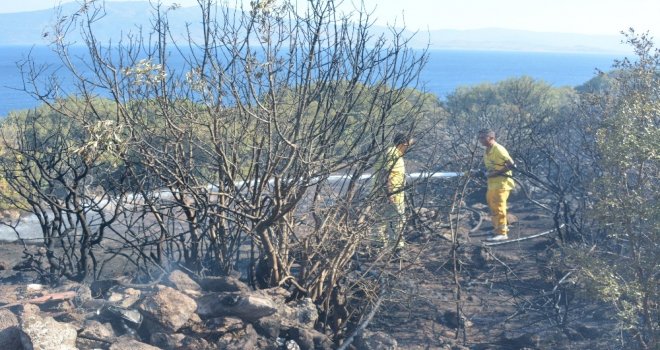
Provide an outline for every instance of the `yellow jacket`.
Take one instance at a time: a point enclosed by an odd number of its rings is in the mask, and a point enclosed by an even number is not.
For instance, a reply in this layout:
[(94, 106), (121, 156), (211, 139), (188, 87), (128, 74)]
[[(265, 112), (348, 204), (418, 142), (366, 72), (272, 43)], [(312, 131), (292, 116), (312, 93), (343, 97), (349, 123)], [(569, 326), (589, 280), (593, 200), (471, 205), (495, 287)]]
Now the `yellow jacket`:
[[(487, 171), (498, 171), (504, 168), (507, 161), (513, 161), (508, 152), (503, 146), (495, 142), (484, 154), (484, 161)], [(514, 188), (515, 184), (512, 178), (512, 172), (509, 170), (503, 174), (503, 176), (492, 177), (488, 178), (488, 189), (503, 189), (510, 190)]]
[(388, 148), (384, 155), (378, 161), (375, 165), (376, 177), (375, 186), (380, 186), (392, 199), (396, 204), (400, 204), (404, 202), (405, 195), (403, 190), (405, 185), (405, 164), (401, 152), (394, 146)]

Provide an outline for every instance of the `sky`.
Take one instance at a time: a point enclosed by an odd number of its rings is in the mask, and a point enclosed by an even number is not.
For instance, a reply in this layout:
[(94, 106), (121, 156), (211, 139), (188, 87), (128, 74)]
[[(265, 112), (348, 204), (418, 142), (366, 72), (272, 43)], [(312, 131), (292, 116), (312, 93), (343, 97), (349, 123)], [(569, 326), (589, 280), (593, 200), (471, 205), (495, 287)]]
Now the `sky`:
[[(637, 32), (649, 31), (655, 37), (660, 36), (660, 0), (465, 0), (364, 0), (365, 8), (373, 11), (377, 24), (394, 24), (415, 30), (460, 29), (503, 28), (547, 32), (616, 35), (630, 27), (634, 27)], [(68, 0), (1, 0), (0, 5), (0, 13), (7, 13), (48, 9), (52, 9), (61, 2), (71, 2)], [(161, 0), (163, 4), (177, 3), (183, 6), (193, 6), (197, 4), (196, 0)], [(355, 8), (360, 0), (335, 0), (346, 10)], [(235, 0), (229, 0), (229, 4), (234, 4)], [(136, 1), (134, 0), (112, 0), (116, 1)], [(307, 0), (297, 0), (303, 3)]]

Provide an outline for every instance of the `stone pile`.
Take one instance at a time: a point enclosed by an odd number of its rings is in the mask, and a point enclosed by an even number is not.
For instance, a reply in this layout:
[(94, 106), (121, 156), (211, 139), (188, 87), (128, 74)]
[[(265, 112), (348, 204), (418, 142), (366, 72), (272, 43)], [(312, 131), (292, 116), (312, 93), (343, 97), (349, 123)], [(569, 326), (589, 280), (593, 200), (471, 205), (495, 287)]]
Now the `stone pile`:
[(115, 280), (98, 281), (89, 285), (71, 283), (57, 288), (48, 288), (41, 285), (1, 286), (3, 295), (0, 307), (0, 349), (49, 349), (58, 350), (83, 349), (138, 350), (163, 349), (190, 350), (241, 349), (331, 349), (336, 347), (326, 335), (314, 329), (319, 314), (315, 305), (310, 299), (292, 300), (289, 292), (281, 287), (254, 291), (235, 277), (213, 277), (194, 280), (186, 273), (176, 269), (160, 282), (152, 285), (132, 285)]

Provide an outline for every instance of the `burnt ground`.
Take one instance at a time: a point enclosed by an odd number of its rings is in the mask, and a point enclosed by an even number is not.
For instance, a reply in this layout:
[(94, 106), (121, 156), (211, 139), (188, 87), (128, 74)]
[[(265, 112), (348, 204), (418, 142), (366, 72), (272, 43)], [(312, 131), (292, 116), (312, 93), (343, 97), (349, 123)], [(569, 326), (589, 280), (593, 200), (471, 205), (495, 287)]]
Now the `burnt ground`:
[[(458, 274), (454, 274), (452, 243), (439, 235), (449, 235), (448, 228), (431, 229), (427, 234), (410, 234), (409, 254), (419, 256), (400, 266), (400, 273), (396, 272), (397, 267), (389, 267), (394, 276), (391, 282), (390, 300), (377, 314), (368, 328), (373, 331), (381, 331), (395, 337), (401, 349), (621, 349), (626, 345), (609, 342), (615, 325), (610, 309), (595, 302), (578, 288), (569, 269), (557, 267), (557, 232), (529, 240), (488, 247), (481, 245), (492, 227), (487, 217), (481, 228), (470, 234), (465, 226), (459, 229), (460, 243), (456, 250)], [(510, 202), (509, 212), (515, 216), (509, 237), (513, 239), (551, 230), (554, 225), (551, 217), (532, 205)], [(476, 204), (476, 208), (485, 214), (486, 207)], [(470, 220), (463, 220), (468, 228)], [(457, 317), (459, 308), (461, 317)]]
[[(625, 345), (611, 342), (615, 324), (611, 309), (595, 302), (578, 288), (571, 274), (562, 280), (570, 270), (557, 266), (557, 237), (555, 232), (538, 238), (486, 248), (482, 243), (491, 227), (483, 205), (475, 204), (472, 208), (484, 214), (485, 220), (477, 231), (469, 234), (468, 229), (474, 226), (474, 214), (466, 215), (458, 231), (460, 240), (456, 250), (458, 274), (454, 274), (451, 242), (440, 236), (448, 234), (449, 229), (440, 222), (433, 227), (421, 230), (415, 228), (413, 221), (408, 236), (407, 261), (401, 264), (393, 263), (383, 267), (391, 272), (390, 286), (381, 308), (367, 327), (372, 332), (385, 332), (396, 339), (400, 349), (622, 349)], [(553, 229), (552, 218), (539, 209), (522, 201), (511, 201), (509, 210), (517, 219), (511, 228), (510, 237), (514, 239)], [(0, 243), (0, 270), (8, 270), (20, 262), (24, 246), (14, 243)], [(4, 290), (35, 282), (23, 279), (21, 274), (4, 271), (2, 282)], [(17, 293), (2, 293), (0, 304), (15, 302), (9, 298)]]

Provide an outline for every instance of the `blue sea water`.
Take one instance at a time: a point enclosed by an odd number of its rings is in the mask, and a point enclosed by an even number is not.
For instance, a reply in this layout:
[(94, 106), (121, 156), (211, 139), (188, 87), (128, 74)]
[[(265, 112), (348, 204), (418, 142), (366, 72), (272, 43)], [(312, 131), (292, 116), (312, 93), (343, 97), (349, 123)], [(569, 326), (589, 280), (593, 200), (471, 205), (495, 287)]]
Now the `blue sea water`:
[(456, 51), (445, 50), (430, 52), (429, 60), (421, 75), (422, 81), (426, 81), (426, 89), (443, 98), (460, 86), (470, 86), (483, 83), (495, 83), (509, 78), (528, 76), (545, 82), (555, 87), (561, 87), (565, 86), (576, 87), (596, 76), (597, 70), (606, 71), (611, 70), (615, 59), (622, 59), (622, 56), (602, 54), (573, 53), (529, 52), (473, 51)]
[[(468, 86), (483, 83), (493, 83), (513, 77), (527, 76), (544, 81), (554, 86), (577, 86), (593, 78), (597, 69), (608, 71), (615, 59), (624, 57), (601, 54), (556, 53), (445, 50), (429, 51), (429, 59), (421, 75), (421, 87), (443, 98), (460, 86)], [(17, 65), (30, 53), (39, 64), (50, 65), (53, 70), (59, 63), (56, 56), (46, 47), (0, 46), (0, 117), (7, 115), (9, 111), (35, 107), (39, 104), (33, 98), (23, 91), (23, 80)]]

